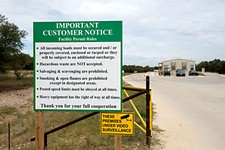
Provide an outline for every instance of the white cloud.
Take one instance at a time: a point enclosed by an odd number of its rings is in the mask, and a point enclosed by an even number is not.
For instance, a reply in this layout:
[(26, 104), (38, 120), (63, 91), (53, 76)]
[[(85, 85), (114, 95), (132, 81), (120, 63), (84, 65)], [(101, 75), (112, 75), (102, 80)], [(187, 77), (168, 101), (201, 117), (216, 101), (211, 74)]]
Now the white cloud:
[(95, 0), (85, 0), (81, 1), (75, 0), (66, 0), (62, 1), (58, 0), (47, 1), (43, 0), (1, 0), (1, 6), (0, 14), (4, 14), (8, 17), (10, 22), (17, 24), (20, 28), (29, 32), (29, 36), (24, 41), (27, 46), (25, 47), (24, 51), (32, 55), (32, 36), (33, 28), (32, 26), (34, 21), (51, 21), (60, 20), (64, 21), (69, 20), (73, 21), (86, 20), (123, 20), (124, 41), (123, 45), (124, 62), (140, 65), (156, 65), (164, 59), (181, 58), (193, 59), (197, 61), (215, 59), (213, 58), (225, 59), (225, 16), (225, 1), (223, 0), (159, 0), (143, 0), (139, 1), (121, 0)]

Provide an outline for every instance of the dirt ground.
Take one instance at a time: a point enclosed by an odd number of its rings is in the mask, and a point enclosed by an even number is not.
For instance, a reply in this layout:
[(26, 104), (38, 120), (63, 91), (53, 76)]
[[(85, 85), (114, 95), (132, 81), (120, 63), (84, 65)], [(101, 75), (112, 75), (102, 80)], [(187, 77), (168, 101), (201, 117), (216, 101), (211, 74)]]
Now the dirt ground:
[(24, 89), (16, 90), (0, 92), (0, 108), (3, 107), (7, 106), (8, 107), (24, 108), (28, 108), (32, 102), (33, 96), (33, 88), (26, 88)]

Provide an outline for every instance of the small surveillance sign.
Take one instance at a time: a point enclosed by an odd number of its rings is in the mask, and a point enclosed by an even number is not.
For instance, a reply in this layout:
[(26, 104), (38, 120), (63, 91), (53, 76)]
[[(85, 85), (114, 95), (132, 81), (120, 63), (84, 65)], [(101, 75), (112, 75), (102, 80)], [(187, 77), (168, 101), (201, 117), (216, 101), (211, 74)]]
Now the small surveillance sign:
[(130, 112), (126, 112), (122, 113), (101, 113), (101, 126), (100, 131), (101, 129), (101, 134), (121, 135), (134, 135), (134, 114)]

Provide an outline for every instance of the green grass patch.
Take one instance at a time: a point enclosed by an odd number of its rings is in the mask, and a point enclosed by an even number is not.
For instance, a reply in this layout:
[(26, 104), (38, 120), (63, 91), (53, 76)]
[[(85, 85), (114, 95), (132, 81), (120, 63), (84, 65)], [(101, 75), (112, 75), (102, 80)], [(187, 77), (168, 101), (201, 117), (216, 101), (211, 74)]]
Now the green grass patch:
[(1, 107), (0, 110), (0, 114), (3, 115), (11, 115), (17, 112), (17, 109), (14, 107)]

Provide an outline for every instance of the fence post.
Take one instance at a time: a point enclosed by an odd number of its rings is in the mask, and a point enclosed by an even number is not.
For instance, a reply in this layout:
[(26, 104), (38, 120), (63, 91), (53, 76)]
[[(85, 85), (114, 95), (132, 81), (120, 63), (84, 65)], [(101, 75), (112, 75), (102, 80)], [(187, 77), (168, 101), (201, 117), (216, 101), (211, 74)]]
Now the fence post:
[(45, 150), (49, 149), (47, 147), (47, 136), (49, 135), (45, 134), (44, 135), (44, 150)]
[(10, 146), (12, 146), (10, 144), (11, 142), (10, 131), (11, 133), (10, 128), (10, 122), (8, 122), (8, 150), (10, 150)]
[(152, 101), (152, 91), (150, 88), (150, 135), (152, 138), (153, 134), (152, 136), (153, 130), (153, 108), (152, 104), (153, 106)]
[(149, 89), (150, 81), (149, 76), (146, 76), (146, 144), (148, 147), (149, 149), (150, 147), (150, 96), (149, 92), (150, 88)]

